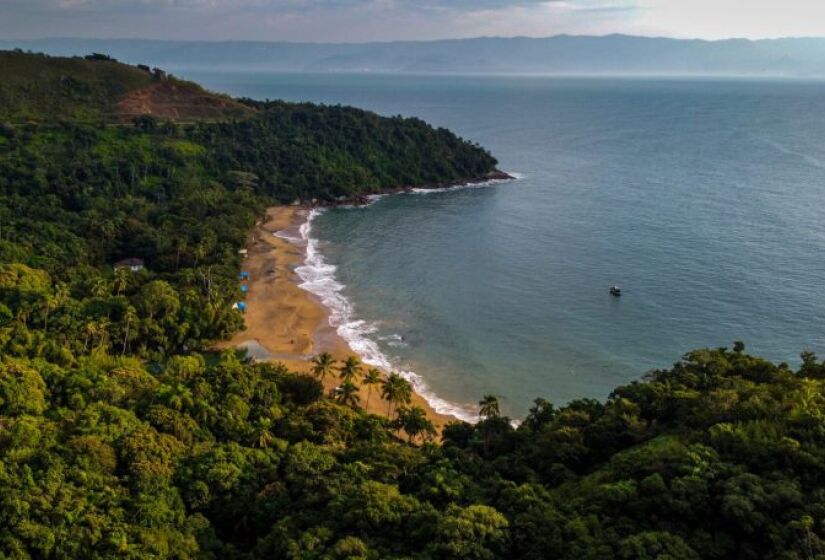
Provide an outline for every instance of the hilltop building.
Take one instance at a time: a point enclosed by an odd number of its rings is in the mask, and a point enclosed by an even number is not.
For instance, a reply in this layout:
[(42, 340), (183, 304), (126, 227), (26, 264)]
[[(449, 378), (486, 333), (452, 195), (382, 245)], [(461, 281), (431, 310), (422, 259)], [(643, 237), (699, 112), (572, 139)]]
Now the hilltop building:
[(116, 262), (113, 266), (115, 270), (126, 268), (134, 272), (138, 272), (144, 269), (145, 265), (143, 260), (138, 258), (128, 258)]

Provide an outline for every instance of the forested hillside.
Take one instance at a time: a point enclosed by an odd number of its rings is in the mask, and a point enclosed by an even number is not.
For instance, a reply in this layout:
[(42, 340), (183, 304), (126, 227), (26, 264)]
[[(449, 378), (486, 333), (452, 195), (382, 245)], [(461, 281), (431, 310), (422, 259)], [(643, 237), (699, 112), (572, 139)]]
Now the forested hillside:
[(0, 122), (51, 122), (58, 120), (97, 122), (128, 122), (131, 118), (143, 114), (153, 114), (161, 117), (192, 120), (208, 119), (241, 118), (251, 113), (250, 109), (228, 97), (208, 92), (196, 84), (174, 78), (162, 70), (144, 65), (132, 66), (122, 64), (106, 55), (96, 54), (83, 57), (54, 57), (17, 51), (0, 51)]
[[(446, 130), (435, 130), (419, 120), (388, 119), (353, 109), (275, 103), (260, 107), (259, 113), (243, 121), (181, 125), (142, 117), (132, 127), (76, 124), (1, 127), (0, 136), (0, 261), (9, 267), (6, 289), (25, 287), (28, 293), (10, 295), (8, 314), (19, 319), (3, 347), (22, 355), (36, 348), (36, 354), (50, 357), (87, 351), (98, 342), (123, 354), (133, 352), (146, 357), (201, 346), (204, 342), (224, 338), (241, 327), (241, 317), (230, 305), (240, 296), (236, 279), (240, 264), (237, 250), (244, 246), (248, 231), (268, 204), (359, 197), (381, 189), (482, 176), (494, 168), (495, 160), (486, 152), (461, 140)], [(136, 275), (124, 270), (112, 272), (112, 264), (124, 258), (142, 258), (147, 268)]]
[(399, 438), (401, 425), (325, 399), (318, 381), (269, 364), (244, 364), (231, 351), (218, 356), (180, 355), (150, 363), (122, 356), (95, 339), (93, 352), (57, 364), (45, 358), (4, 357), (0, 363), (0, 547), (8, 558), (272, 558), (595, 559), (811, 559), (825, 555), (822, 520), (824, 510), (823, 365), (810, 356), (798, 373), (731, 350), (696, 351), (671, 370), (654, 373), (642, 382), (617, 389), (607, 402), (577, 401), (559, 409), (540, 400), (517, 431), (486, 402), (486, 418), (476, 426), (455, 423), (445, 430), (443, 444), (409, 445)]
[[(213, 342), (242, 328), (242, 316), (230, 307), (239, 297), (239, 249), (267, 204), (356, 197), (385, 188), (480, 177), (494, 170), (495, 160), (483, 150), (415, 119), (388, 119), (353, 109), (244, 101), (250, 112), (242, 119), (187, 124), (142, 117), (129, 126), (82, 122), (9, 123), (0, 127), (0, 558), (427, 559), (825, 559), (825, 365), (808, 353), (799, 372), (746, 355), (743, 347), (692, 352), (672, 368), (616, 390), (605, 403), (582, 399), (558, 408), (540, 399), (517, 430), (500, 414), (494, 396), (482, 400), (480, 424), (454, 423), (443, 431), (443, 442), (432, 442), (429, 425), (405, 400), (392, 375), (378, 390), (397, 401), (392, 420), (364, 413), (357, 398), (328, 398), (318, 378), (294, 373), (274, 364), (252, 364), (235, 351), (209, 352)], [(372, 376), (353, 361), (337, 367), (318, 357), (316, 373), (358, 382)], [(112, 267), (123, 258), (142, 259), (143, 268)]]

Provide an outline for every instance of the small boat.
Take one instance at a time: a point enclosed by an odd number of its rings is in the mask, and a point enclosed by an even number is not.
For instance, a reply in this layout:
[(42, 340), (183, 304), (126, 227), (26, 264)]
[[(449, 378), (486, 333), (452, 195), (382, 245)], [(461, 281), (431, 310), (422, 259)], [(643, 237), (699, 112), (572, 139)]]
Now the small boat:
[(622, 294), (621, 290), (622, 289), (615, 285), (609, 289), (609, 293), (613, 296), (616, 297), (620, 297)]

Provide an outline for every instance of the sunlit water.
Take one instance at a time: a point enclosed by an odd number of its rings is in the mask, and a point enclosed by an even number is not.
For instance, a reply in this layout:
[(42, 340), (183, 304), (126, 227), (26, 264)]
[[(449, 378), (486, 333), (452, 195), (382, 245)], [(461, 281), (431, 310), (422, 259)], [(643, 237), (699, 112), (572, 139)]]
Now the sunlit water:
[[(337, 317), (368, 356), (419, 374), (442, 408), (471, 406), (484, 393), (500, 395), (505, 411), (519, 418), (539, 396), (561, 403), (577, 397), (605, 398), (616, 385), (633, 380), (652, 368), (667, 367), (690, 348), (724, 346), (743, 339), (751, 352), (795, 364), (802, 349), (825, 351), (825, 220), (821, 217), (825, 192), (825, 82), (623, 80), (466, 77), (208, 74), (192, 73), (213, 88), (238, 95), (349, 104), (388, 114), (416, 115), (485, 145), (499, 158), (501, 168), (524, 176), (509, 184), (431, 194), (388, 196), (366, 208), (323, 212), (309, 229), (333, 292), (336, 281), (347, 307)], [(615, 283), (625, 290), (621, 300), (609, 296), (608, 287)]]

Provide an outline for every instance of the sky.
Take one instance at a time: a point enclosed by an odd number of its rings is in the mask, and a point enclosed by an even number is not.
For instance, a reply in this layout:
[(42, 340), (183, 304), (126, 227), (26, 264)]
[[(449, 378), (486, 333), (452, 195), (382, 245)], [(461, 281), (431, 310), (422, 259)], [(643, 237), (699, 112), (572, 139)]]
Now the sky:
[(597, 35), (617, 33), (653, 36), (713, 39), (740, 37), (756, 39), (795, 36), (825, 36), (825, 0), (628, 0), (0, 0), (0, 39), (72, 37), (345, 42), (400, 40), (423, 40), (485, 36), (548, 36), (563, 33)]

